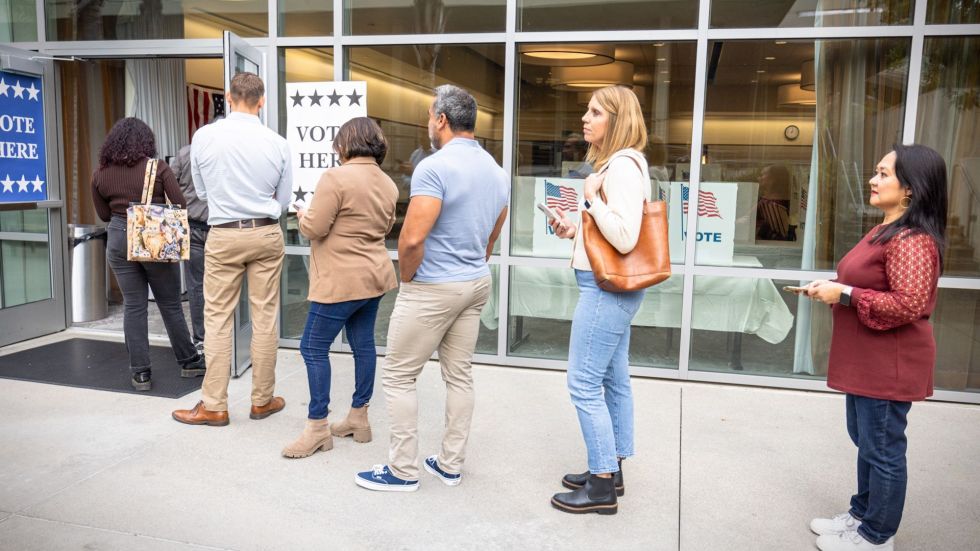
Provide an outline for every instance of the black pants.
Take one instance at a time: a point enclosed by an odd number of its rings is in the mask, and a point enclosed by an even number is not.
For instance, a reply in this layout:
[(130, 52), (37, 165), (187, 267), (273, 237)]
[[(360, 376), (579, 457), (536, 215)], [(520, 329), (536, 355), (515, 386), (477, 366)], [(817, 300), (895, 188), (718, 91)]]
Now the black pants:
[(148, 285), (152, 290), (170, 340), (177, 362), (182, 363), (194, 360), (198, 354), (191, 341), (180, 300), (180, 269), (178, 263), (131, 262), (126, 259), (126, 223), (124, 218), (114, 216), (108, 227), (107, 259), (121, 289), (124, 302), (124, 329), (125, 341), (130, 357), (130, 366), (133, 374), (149, 370), (150, 365), (147, 316), (148, 300)]
[(209, 230), (192, 224), (190, 233), (191, 239), (190, 260), (183, 263), (183, 268), (192, 324), (192, 335), (194, 343), (203, 343), (205, 336), (203, 309), (204, 305), (203, 282), (205, 260), (204, 255), (205, 246)]

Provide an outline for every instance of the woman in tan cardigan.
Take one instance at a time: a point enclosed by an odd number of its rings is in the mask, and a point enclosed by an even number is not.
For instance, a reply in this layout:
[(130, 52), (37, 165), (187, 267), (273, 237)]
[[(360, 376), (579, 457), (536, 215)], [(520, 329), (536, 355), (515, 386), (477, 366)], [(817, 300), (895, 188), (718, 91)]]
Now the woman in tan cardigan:
[[(299, 438), (282, 450), (285, 457), (307, 457), (319, 450), (327, 451), (333, 447), (332, 436), (353, 436), (356, 442), (370, 442), (371, 431), (367, 416), (368, 404), (372, 395), (376, 366), (374, 327), (379, 303), (384, 294), (398, 285), (394, 270), (383, 240), (394, 224), (397, 186), (379, 167), (387, 152), (387, 143), (380, 127), (371, 118), (359, 117), (349, 121), (341, 127), (334, 141), (334, 149), (343, 164), (325, 172), (319, 182), (308, 210), (297, 209), (300, 233), (311, 241), (309, 300), (310, 308), (300, 347), (307, 369), (311, 398), (306, 426)], [(328, 428), (327, 418), (331, 375), (329, 348), (341, 329), (345, 329), (355, 362), (355, 388), (351, 410), (345, 420)]]

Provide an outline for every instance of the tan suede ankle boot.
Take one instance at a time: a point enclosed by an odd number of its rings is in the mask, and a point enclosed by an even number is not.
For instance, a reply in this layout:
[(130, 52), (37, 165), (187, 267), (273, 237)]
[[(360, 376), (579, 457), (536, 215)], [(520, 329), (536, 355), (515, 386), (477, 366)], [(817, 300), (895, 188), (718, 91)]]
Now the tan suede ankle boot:
[(323, 419), (317, 420), (307, 419), (305, 427), (302, 433), (298, 439), (284, 448), (282, 451), (282, 455), (289, 458), (302, 458), (310, 456), (315, 453), (318, 449), (322, 451), (330, 451), (333, 447), (333, 441), (332, 436), (327, 419)]
[(368, 406), (366, 405), (359, 408), (351, 408), (347, 416), (343, 421), (333, 424), (331, 429), (334, 436), (342, 437), (353, 436), (354, 441), (360, 443), (366, 443), (372, 440), (371, 428), (368, 419)]

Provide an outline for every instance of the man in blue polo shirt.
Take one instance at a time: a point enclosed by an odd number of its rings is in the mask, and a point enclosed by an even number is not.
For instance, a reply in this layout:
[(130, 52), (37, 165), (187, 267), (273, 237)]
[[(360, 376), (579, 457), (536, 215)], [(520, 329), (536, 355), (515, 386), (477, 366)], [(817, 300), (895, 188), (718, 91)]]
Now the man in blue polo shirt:
[(443, 378), (447, 385), (446, 426), (440, 453), (424, 460), (424, 468), (449, 486), (459, 485), (474, 403), (471, 364), (479, 332), (480, 314), (491, 293), (491, 277), (487, 261), (505, 220), (510, 188), (507, 174), (473, 137), (478, 107), (471, 94), (453, 85), (436, 87), (434, 100), (429, 110), (428, 135), (437, 152), (421, 161), (412, 175), (410, 203), (399, 239), (399, 265), (402, 283), (390, 321), (382, 380), (390, 417), (389, 463), (355, 475), (355, 483), (367, 489), (389, 491), (413, 491), (418, 488), (419, 462), (417, 435), (418, 402), (415, 382), (426, 362), (437, 349)]

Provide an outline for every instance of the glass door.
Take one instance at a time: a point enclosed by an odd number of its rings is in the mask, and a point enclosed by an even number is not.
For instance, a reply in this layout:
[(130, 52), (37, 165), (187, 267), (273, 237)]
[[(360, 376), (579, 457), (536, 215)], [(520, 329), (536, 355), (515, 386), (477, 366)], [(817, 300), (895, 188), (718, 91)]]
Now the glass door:
[[(240, 37), (229, 31), (224, 31), (223, 40), (224, 47), (223, 54), (225, 91), (230, 90), (231, 77), (240, 72), (251, 72), (257, 74), (268, 87), (269, 83), (266, 72), (266, 57), (264, 51), (249, 45)], [(242, 293), (235, 316), (235, 323), (233, 337), (233, 353), (232, 364), (234, 377), (238, 377), (251, 366), (250, 344), (252, 335), (252, 329), (247, 296), (248, 289), (247, 284), (243, 283)], [(259, 115), (264, 124), (268, 124), (267, 109), (262, 109)]]
[(0, 182), (0, 328), (0, 347), (63, 330), (67, 325), (64, 259), (67, 248), (62, 184), (58, 168), (58, 117), (55, 99), (56, 87), (53, 63), (38, 61), (34, 52), (0, 46)]

